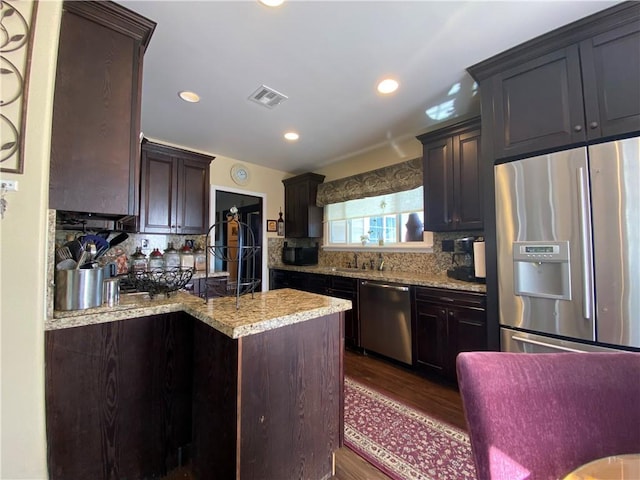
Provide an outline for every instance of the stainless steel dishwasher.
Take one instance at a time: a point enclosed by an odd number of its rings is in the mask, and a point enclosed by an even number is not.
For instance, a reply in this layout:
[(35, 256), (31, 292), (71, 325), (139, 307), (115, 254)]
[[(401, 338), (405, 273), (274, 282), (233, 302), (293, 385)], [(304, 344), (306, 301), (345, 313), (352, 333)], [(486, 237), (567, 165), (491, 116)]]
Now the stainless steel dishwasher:
[(359, 284), (359, 311), (361, 335), (361, 345), (364, 350), (374, 352), (408, 364), (412, 363), (411, 307), (409, 287), (404, 285), (361, 280)]

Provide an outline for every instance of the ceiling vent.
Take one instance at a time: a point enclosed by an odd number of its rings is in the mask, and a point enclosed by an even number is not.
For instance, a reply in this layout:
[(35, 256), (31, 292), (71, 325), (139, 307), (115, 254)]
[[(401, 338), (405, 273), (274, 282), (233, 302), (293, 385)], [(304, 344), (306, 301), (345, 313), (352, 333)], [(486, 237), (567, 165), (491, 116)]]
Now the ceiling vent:
[(273, 108), (278, 105), (284, 101), (288, 98), (286, 95), (280, 93), (273, 89), (262, 84), (258, 89), (249, 96), (248, 99), (259, 104), (264, 106), (268, 108)]

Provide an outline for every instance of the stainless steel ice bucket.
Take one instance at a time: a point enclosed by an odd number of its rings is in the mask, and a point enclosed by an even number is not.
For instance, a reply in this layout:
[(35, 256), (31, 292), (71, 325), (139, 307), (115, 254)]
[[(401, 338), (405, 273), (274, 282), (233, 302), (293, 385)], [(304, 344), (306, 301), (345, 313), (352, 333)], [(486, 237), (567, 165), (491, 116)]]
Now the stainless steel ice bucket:
[(93, 269), (56, 270), (55, 274), (55, 300), (54, 305), (56, 310), (79, 310), (96, 307), (102, 305), (103, 293), (103, 286), (104, 272), (102, 268), (97, 268)]

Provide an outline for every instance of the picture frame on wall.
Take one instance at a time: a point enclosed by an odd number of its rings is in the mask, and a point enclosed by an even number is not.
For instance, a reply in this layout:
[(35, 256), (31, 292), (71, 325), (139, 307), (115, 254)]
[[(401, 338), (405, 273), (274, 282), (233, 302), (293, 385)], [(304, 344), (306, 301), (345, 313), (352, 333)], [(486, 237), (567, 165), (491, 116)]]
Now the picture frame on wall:
[(267, 232), (277, 232), (277, 221), (275, 220), (267, 220)]

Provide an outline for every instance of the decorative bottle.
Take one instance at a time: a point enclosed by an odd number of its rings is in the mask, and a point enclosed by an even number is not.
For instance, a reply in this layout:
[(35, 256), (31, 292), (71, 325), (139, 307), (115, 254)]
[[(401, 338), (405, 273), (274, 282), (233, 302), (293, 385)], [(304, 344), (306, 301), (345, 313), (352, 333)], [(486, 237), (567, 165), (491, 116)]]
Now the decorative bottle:
[(280, 208), (279, 217), (277, 221), (277, 235), (280, 236), (284, 236), (285, 234), (285, 223), (283, 219), (283, 214), (280, 206)]
[(169, 242), (167, 248), (164, 252), (165, 269), (172, 269), (179, 268), (181, 264), (180, 259), (180, 255), (178, 251), (174, 249), (172, 242)]

